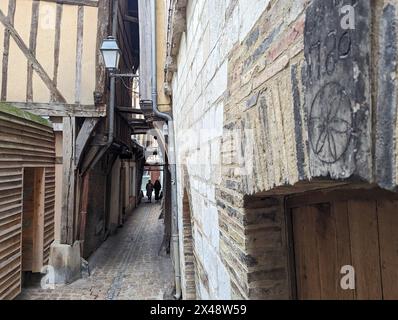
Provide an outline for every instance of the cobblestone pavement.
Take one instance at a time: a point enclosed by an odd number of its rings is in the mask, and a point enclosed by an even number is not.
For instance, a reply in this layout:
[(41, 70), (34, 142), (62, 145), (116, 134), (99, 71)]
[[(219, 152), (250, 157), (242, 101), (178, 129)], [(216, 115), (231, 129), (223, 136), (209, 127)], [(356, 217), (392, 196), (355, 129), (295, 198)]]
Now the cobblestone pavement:
[(163, 238), (163, 221), (159, 220), (160, 210), (160, 205), (144, 203), (130, 217), (123, 227), (119, 229), (117, 234), (109, 238), (93, 255), (89, 260), (90, 270), (90, 276), (79, 280), (69, 285), (58, 287), (54, 290), (44, 290), (38, 287), (24, 289), (18, 299), (25, 300), (149, 300), (155, 300), (172, 299), (173, 289), (173, 269), (170, 257), (163, 252), (159, 253)]

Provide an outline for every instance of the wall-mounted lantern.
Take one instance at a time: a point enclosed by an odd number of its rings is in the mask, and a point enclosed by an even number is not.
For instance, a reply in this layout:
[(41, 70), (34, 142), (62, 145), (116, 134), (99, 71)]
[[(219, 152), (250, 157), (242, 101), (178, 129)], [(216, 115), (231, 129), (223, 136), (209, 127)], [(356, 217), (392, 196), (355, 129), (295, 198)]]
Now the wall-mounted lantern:
[(120, 50), (116, 40), (114, 37), (111, 36), (104, 40), (103, 41), (100, 50), (102, 54), (105, 64), (106, 69), (111, 70), (117, 70), (119, 66), (120, 54)]

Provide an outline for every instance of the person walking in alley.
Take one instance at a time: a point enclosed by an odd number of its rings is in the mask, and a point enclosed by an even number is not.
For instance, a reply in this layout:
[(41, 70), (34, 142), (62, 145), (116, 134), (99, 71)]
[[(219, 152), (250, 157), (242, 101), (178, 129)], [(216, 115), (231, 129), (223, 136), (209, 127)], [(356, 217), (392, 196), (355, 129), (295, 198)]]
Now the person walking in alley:
[(156, 201), (160, 200), (160, 192), (162, 187), (160, 181), (158, 180), (156, 180), (154, 184), (155, 195), (155, 199)]
[(154, 187), (151, 181), (152, 180), (149, 180), (146, 186), (147, 195), (148, 199), (149, 202), (153, 202), (151, 201), (152, 199), (152, 195)]

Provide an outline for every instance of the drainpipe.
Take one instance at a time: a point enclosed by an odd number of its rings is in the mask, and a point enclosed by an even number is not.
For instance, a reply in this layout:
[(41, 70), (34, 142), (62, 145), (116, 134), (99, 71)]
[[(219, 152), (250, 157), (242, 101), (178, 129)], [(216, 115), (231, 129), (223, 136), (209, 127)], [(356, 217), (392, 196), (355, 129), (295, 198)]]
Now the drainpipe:
[(172, 116), (167, 113), (163, 113), (158, 110), (157, 98), (158, 98), (157, 89), (157, 21), (156, 0), (152, 0), (152, 13), (151, 17), (152, 25), (152, 52), (151, 56), (152, 62), (152, 106), (154, 115), (163, 119), (167, 122), (169, 134), (168, 149), (169, 168), (171, 176), (171, 188), (172, 234), (172, 240), (174, 261), (176, 293), (174, 298), (178, 300), (182, 298), (181, 286), (180, 256), (179, 245), (179, 231), (178, 220), (177, 199), (176, 170), (175, 147), (173, 119)]
[[(114, 141), (114, 127), (116, 95), (116, 78), (112, 76), (110, 78), (110, 94), (107, 113), (108, 124), (107, 135), (107, 140), (104, 145), (94, 159), (90, 166), (91, 170), (112, 145)], [(118, 24), (117, 25), (118, 14), (119, 0), (113, 0), (112, 26), (112, 37), (117, 38)]]

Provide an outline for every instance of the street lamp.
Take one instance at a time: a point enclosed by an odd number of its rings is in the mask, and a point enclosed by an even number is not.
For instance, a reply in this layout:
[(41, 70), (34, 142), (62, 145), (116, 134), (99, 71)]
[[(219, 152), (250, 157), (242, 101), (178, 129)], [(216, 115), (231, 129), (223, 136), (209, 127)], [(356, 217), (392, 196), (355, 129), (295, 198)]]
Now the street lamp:
[(101, 52), (104, 60), (106, 69), (113, 70), (117, 70), (119, 65), (120, 55), (120, 50), (116, 40), (114, 37), (111, 36), (103, 40), (102, 45), (100, 49)]

